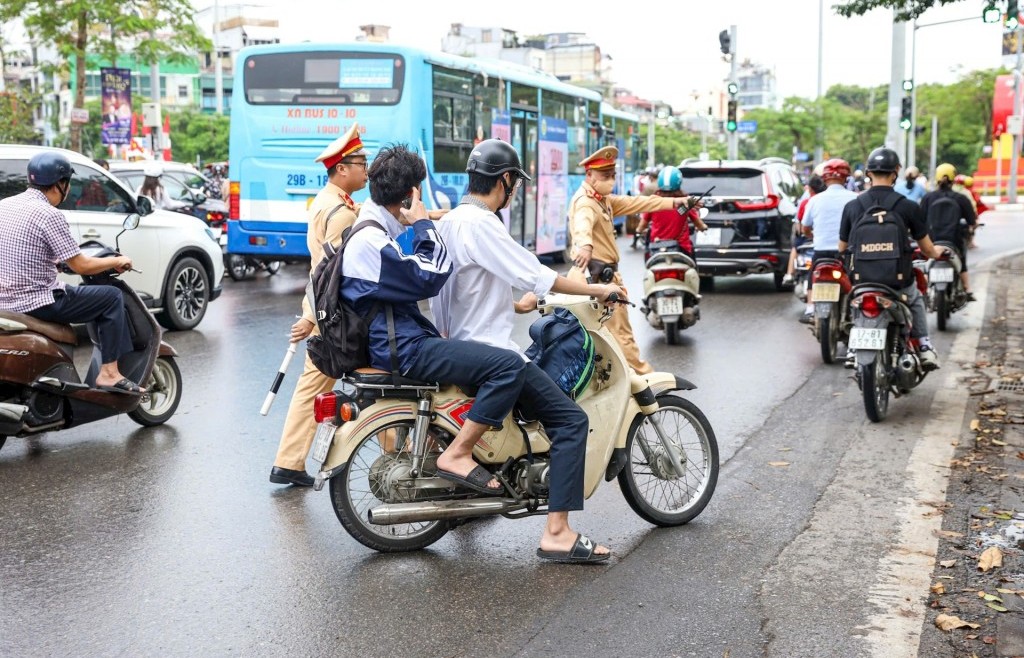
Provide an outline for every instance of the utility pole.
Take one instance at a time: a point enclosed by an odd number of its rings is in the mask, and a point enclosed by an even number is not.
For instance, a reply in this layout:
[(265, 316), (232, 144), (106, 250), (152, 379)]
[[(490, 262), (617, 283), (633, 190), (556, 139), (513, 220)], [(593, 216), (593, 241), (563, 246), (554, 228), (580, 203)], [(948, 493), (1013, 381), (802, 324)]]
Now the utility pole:
[[(911, 104), (911, 127), (907, 134), (907, 153), (906, 164), (907, 168), (911, 167), (916, 165), (916, 132), (917, 128), (916, 119), (916, 78), (915, 74), (916, 60), (916, 38), (918, 27), (916, 19), (913, 20), (911, 33), (912, 43), (911, 55), (910, 80), (912, 86), (910, 90)], [(931, 169), (929, 174), (935, 170)]]
[(820, 164), (823, 160), (823, 146), (824, 142), (823, 111), (822, 103), (823, 99), (823, 28), (824, 0), (819, 0), (818, 43), (817, 97), (818, 105), (817, 112), (816, 143), (814, 155), (815, 164)]
[(648, 152), (647, 157), (647, 165), (648, 169), (653, 169), (656, 163), (655, 156), (655, 149), (656, 145), (655, 132), (656, 127), (655, 110), (652, 103), (652, 110), (649, 118), (648, 125), (647, 148)]
[(902, 100), (904, 92), (902, 84), (905, 71), (905, 42), (906, 22), (896, 22), (895, 9), (893, 15), (892, 42), (892, 57), (888, 104), (887, 129), (885, 145), (899, 153), (904, 153), (905, 135), (899, 124), (901, 116)]
[[(730, 47), (731, 69), (729, 81), (732, 84), (738, 85), (737, 74), (737, 25), (731, 25), (729, 29), (730, 37)], [(732, 131), (728, 133), (728, 142), (727, 146), (728, 150), (728, 158), (734, 160), (738, 158), (738, 136), (736, 131)]]
[(1013, 114), (1018, 116), (1017, 129), (1013, 135), (1013, 150), (1011, 154), (1008, 193), (1008, 203), (1017, 203), (1018, 172), (1021, 147), (1020, 116), (1022, 112), (1021, 108), (1024, 83), (1022, 76), (1022, 63), (1024, 63), (1024, 51), (1022, 47), (1024, 43), (1024, 36), (1019, 21), (1015, 29), (1016, 45), (1016, 65), (1013, 73), (1014, 77), (1014, 97)]
[(219, 0), (214, 0), (213, 9), (213, 40), (215, 65), (215, 113), (220, 116), (223, 112), (223, 74), (221, 57), (219, 39)]
[(937, 116), (933, 115), (931, 123), (931, 143), (930, 152), (929, 175), (933, 176), (937, 165), (937, 159), (938, 125)]

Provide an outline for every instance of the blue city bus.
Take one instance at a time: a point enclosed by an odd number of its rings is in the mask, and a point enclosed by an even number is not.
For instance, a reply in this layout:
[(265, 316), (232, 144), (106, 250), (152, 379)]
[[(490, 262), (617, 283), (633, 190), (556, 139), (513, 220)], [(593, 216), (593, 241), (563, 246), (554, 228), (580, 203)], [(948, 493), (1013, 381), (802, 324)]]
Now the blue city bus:
[[(267, 260), (298, 260), (309, 257), (306, 242), (306, 209), (327, 179), (324, 167), (313, 158), (357, 121), (370, 158), (385, 143), (405, 143), (422, 153), (428, 172), (422, 195), (428, 209), (456, 206), (467, 187), (466, 161), (475, 143), (491, 137), (504, 139), (515, 145), (532, 180), (519, 188), (510, 208), (502, 213), (511, 236), (538, 254), (562, 254), (567, 240), (566, 207), (584, 177), (578, 164), (590, 151), (608, 142), (620, 145), (623, 191), (629, 188), (638, 157), (637, 118), (602, 104), (599, 93), (564, 83), (551, 76), (521, 65), (428, 52), (387, 43), (315, 44), (251, 46), (240, 51), (235, 67), (229, 147), (230, 179), (227, 251)], [(365, 189), (355, 199), (366, 199)]]

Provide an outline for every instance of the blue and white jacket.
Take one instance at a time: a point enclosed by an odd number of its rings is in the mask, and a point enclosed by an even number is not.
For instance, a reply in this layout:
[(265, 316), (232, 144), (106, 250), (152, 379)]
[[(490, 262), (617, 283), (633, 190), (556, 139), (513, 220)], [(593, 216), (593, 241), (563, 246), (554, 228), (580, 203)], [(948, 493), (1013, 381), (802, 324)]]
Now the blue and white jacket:
[[(376, 302), (391, 303), (393, 309), (398, 359), (402, 374), (407, 372), (418, 353), (418, 345), (424, 338), (440, 336), (437, 330), (418, 309), (418, 301), (436, 296), (452, 273), (452, 264), (444, 244), (431, 221), (424, 219), (414, 223), (413, 255), (404, 254), (395, 239), (405, 231), (405, 227), (387, 210), (369, 200), (362, 205), (357, 224), (370, 218), (386, 228), (387, 234), (373, 228), (365, 229), (354, 235), (345, 248), (341, 296), (359, 315), (366, 317)], [(385, 310), (383, 306), (369, 326), (369, 342), (371, 365), (376, 368), (391, 371), (391, 363)]]

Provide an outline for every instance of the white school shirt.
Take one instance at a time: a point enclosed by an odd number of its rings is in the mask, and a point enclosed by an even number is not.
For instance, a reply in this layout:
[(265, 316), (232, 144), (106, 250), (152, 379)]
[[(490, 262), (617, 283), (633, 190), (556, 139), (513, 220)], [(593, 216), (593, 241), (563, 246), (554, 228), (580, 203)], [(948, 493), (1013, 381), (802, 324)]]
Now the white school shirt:
[(455, 270), (439, 294), (429, 301), (436, 328), (447, 338), (472, 341), (520, 352), (519, 346), (511, 339), (515, 313), (513, 305), (515, 299), (513, 289), (530, 290), (540, 298), (550, 291), (558, 275), (555, 271), (541, 264), (535, 255), (514, 241), (500, 218), (481, 202), (467, 196), (460, 205), (435, 224), (447, 248)]

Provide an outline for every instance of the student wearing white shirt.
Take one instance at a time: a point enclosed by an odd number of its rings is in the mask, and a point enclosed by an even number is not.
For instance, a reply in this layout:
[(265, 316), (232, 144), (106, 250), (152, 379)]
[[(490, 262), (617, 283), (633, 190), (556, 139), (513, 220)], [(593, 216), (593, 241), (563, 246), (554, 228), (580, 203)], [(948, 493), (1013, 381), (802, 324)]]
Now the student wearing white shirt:
[[(523, 170), (517, 151), (506, 142), (489, 138), (475, 147), (466, 166), (469, 177), (468, 195), (437, 224), (455, 271), (430, 304), (436, 327), (446, 338), (476, 342), (518, 351), (520, 347), (511, 340), (514, 314), (536, 310), (537, 298), (553, 292), (593, 296), (604, 302), (613, 292), (626, 297), (619, 286), (573, 282), (540, 263), (534, 255), (513, 240), (496, 212), (507, 206), (518, 185), (529, 178)], [(537, 365), (528, 362), (525, 382), (517, 404), (526, 416), (540, 420), (552, 443), (548, 518), (537, 555), (565, 562), (593, 562), (607, 559), (611, 552), (571, 529), (568, 522), (568, 511), (583, 509), (583, 480), (588, 418)], [(518, 303), (514, 298), (513, 288), (529, 291)]]

